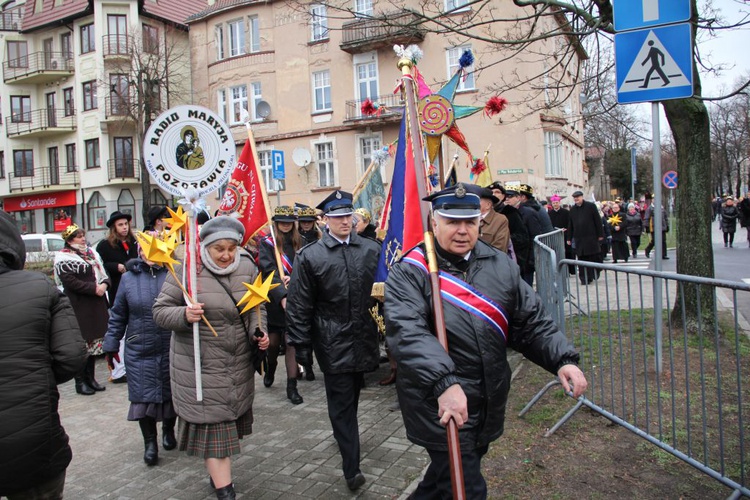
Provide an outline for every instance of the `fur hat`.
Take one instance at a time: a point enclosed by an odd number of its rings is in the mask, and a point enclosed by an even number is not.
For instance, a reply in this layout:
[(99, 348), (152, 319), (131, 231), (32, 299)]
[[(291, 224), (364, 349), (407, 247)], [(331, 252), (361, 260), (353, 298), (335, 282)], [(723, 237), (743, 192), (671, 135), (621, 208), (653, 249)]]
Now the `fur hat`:
[(237, 218), (229, 216), (219, 216), (211, 219), (201, 226), (200, 235), (202, 243), (206, 247), (219, 240), (226, 239), (236, 241), (239, 245), (242, 241), (245, 233), (245, 229), (243, 225)]

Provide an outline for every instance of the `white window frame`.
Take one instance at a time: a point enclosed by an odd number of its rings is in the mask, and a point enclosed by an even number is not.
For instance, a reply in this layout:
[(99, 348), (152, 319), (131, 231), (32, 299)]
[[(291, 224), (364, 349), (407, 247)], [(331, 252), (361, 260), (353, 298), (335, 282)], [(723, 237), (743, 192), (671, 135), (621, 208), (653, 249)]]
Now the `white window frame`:
[(252, 108), (252, 119), (255, 121), (262, 121), (264, 117), (260, 117), (257, 113), (257, 107), (258, 103), (262, 100), (262, 88), (260, 82), (252, 82), (251, 84), (252, 100), (251, 98)]
[[(335, 138), (322, 138), (312, 142), (312, 149), (315, 153), (314, 159), (316, 164), (318, 179), (318, 187), (333, 187), (338, 185)], [(326, 172), (321, 176), (322, 169)], [(321, 182), (325, 179), (325, 183)]]
[(469, 10), (468, 4), (469, 0), (445, 0), (445, 12), (452, 11), (451, 13), (456, 12), (461, 12)]
[(545, 164), (545, 177), (563, 177), (563, 164), (565, 160), (563, 153), (563, 137), (559, 132), (551, 131), (544, 131), (544, 150), (545, 154), (544, 158)]
[(217, 92), (217, 109), (219, 117), (226, 122), (227, 108), (226, 89), (218, 89)]
[(224, 25), (217, 25), (215, 28), (215, 35), (216, 51), (217, 60), (221, 60), (225, 59), (224, 33)]
[(331, 91), (331, 85), (330, 70), (323, 70), (321, 71), (313, 72), (312, 76), (313, 90), (313, 112), (320, 112), (332, 110)]
[(314, 4), (310, 6), (311, 22), (311, 41), (316, 42), (316, 41), (327, 40), (329, 37), (328, 24), (327, 9), (325, 5), (321, 4)]
[[(375, 132), (366, 134), (355, 134), (356, 148), (356, 163), (358, 166), (357, 172), (358, 182), (360, 180), (372, 161), (373, 153), (381, 149), (383, 145), (382, 132)], [(385, 179), (385, 165), (381, 165), (381, 178)]]
[(230, 87), (230, 125), (242, 124), (242, 109), (248, 109), (247, 86), (245, 85), (238, 85), (240, 86)]
[(354, 13), (364, 17), (373, 15), (373, 0), (355, 0)]
[[(360, 62), (355, 59), (355, 64), (353, 69), (354, 73), (355, 93), (359, 102), (363, 102), (368, 98), (376, 102), (379, 96), (379, 69), (376, 57), (372, 59)], [(374, 69), (374, 74), (369, 73), (371, 69)]]
[(267, 192), (275, 192), (275, 181), (273, 178), (272, 149), (265, 150), (258, 150), (259, 169), (264, 181), (265, 187)]
[(259, 17), (256, 15), (252, 15), (254, 16), (249, 16), (248, 21), (249, 31), (250, 51), (252, 53), (261, 51)]
[[(448, 73), (447, 76), (450, 79), (456, 72), (458, 70), (460, 58), (466, 50), (471, 50), (471, 43), (459, 46), (451, 47), (446, 50), (446, 57)], [(465, 69), (465, 78), (460, 78), (457, 87), (457, 91), (476, 90), (474, 72), (474, 66), (473, 64)]]
[(235, 20), (237, 21), (228, 22), (227, 25), (229, 33), (229, 56), (234, 57), (246, 54), (245, 43), (245, 25), (244, 20)]

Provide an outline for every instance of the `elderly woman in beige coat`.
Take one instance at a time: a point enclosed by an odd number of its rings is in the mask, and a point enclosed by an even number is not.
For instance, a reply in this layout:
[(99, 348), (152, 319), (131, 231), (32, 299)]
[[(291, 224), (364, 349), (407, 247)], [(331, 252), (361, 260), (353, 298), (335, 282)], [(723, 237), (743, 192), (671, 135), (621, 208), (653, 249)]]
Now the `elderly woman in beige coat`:
[[(221, 216), (206, 222), (201, 229), (201, 265), (198, 270), (197, 283), (200, 304), (187, 306), (181, 290), (172, 276), (168, 277), (153, 308), (153, 320), (161, 327), (172, 330), (170, 372), (174, 406), (179, 417), (178, 436), (179, 449), (203, 458), (219, 499), (235, 499), (232, 481), (230, 456), (240, 452), (239, 440), (252, 432), (254, 387), (253, 342), (261, 349), (268, 348), (265, 309), (261, 308), (261, 317), (253, 310), (241, 316), (236, 305), (247, 290), (242, 282), (253, 282), (259, 272), (250, 257), (240, 246), (244, 235), (244, 227), (236, 218)], [(200, 337), (203, 397), (202, 401), (196, 401), (192, 324), (200, 322)], [(201, 319), (201, 314), (205, 316), (217, 332), (216, 337)], [(260, 328), (263, 337), (254, 337), (255, 328)]]

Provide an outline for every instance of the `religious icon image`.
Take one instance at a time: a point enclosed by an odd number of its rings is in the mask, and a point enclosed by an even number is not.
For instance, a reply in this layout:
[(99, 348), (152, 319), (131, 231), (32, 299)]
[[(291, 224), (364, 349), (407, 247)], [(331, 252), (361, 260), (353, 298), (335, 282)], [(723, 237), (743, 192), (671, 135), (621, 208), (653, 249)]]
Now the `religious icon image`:
[(180, 134), (183, 142), (178, 145), (176, 149), (176, 159), (178, 166), (187, 170), (195, 170), (200, 168), (204, 165), (205, 160), (198, 136), (196, 130), (193, 126), (188, 125), (183, 127)]

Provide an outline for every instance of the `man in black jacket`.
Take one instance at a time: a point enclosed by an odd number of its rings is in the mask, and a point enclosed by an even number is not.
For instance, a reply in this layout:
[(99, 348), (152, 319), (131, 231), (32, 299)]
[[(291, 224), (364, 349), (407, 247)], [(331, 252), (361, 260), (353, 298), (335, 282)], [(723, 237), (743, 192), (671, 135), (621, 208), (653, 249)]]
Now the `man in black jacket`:
[(499, 181), (495, 181), (487, 187), (492, 190), (494, 195), (500, 200), (495, 206), (495, 211), (506, 216), (510, 233), (510, 237), (516, 261), (521, 270), (521, 276), (527, 276), (530, 272), (533, 278), (533, 259), (533, 250), (528, 231), (518, 210), (511, 204), (505, 202), (508, 195), (512, 198), (518, 195), (517, 191), (511, 190), (509, 194)]
[(23, 270), (26, 255), (25, 247), (14, 221), (6, 212), (0, 211), (0, 330), (0, 415), (0, 497), (21, 498), (62, 498), (66, 470), (72, 458), (72, 452), (58, 413), (59, 393), (56, 385), (66, 382), (83, 369), (87, 358), (86, 348), (70, 303), (43, 274)]
[(510, 347), (559, 377), (563, 387), (577, 397), (586, 390), (587, 382), (577, 365), (579, 356), (543, 309), (539, 298), (530, 286), (521, 279), (519, 269), (506, 254), (478, 240), (480, 206), (479, 197), (461, 183), (424, 199), (432, 203), (432, 224), (437, 253), (446, 330), (450, 352), (446, 352), (436, 338), (432, 308), (432, 294), (423, 245), (406, 252), (402, 260), (391, 269), (386, 283), (385, 312), (388, 341), (399, 366), (397, 388), (408, 439), (426, 448), (432, 461), (411, 499), (452, 498), (445, 427), (452, 418), (458, 425), (466, 498), (486, 499), (487, 489), (481, 471), (481, 461), (490, 443), (502, 434), (511, 374), (505, 351)]
[[(584, 200), (581, 190), (573, 192), (574, 205), (570, 208), (570, 224), (566, 236), (566, 241), (573, 249), (579, 261), (602, 262), (600, 243), (604, 238), (604, 230), (601, 217), (595, 204)], [(598, 278), (599, 274), (598, 270), (579, 266), (579, 278), (582, 284), (586, 285)]]
[(323, 211), (328, 228), (320, 239), (302, 248), (296, 257), (287, 296), (286, 315), (288, 344), (296, 346), (296, 359), (301, 364), (308, 362), (310, 349), (314, 350), (324, 377), (329, 417), (343, 460), (343, 472), (349, 489), (355, 491), (366, 482), (360, 468), (360, 449), (357, 410), (360, 391), (364, 384), (364, 373), (377, 369), (379, 362), (378, 333), (368, 310), (375, 304), (371, 293), (381, 246), (374, 240), (358, 236), (352, 226), (352, 194), (337, 190), (316, 207)]

